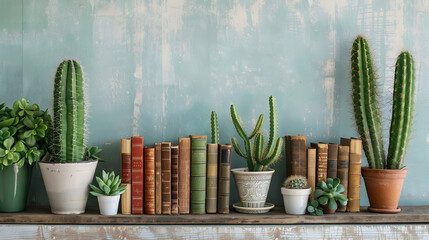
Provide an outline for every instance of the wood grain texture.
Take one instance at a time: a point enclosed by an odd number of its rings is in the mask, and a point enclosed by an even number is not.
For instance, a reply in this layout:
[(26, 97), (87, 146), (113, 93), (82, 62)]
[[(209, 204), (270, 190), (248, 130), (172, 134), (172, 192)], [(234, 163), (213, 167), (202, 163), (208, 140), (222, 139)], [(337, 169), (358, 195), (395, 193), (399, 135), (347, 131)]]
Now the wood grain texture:
[(213, 214), (191, 215), (125, 215), (119, 214), (115, 216), (102, 216), (96, 211), (88, 211), (88, 213), (77, 215), (55, 215), (50, 213), (48, 209), (39, 209), (18, 213), (0, 213), (0, 224), (62, 224), (77, 225), (81, 224), (110, 225), (162, 225), (166, 224), (189, 225), (255, 225), (312, 224), (369, 224), (392, 223), (429, 223), (429, 206), (401, 207), (402, 212), (398, 214), (377, 214), (367, 212), (366, 207), (363, 206), (360, 213), (337, 213), (320, 217), (305, 215), (300, 216), (296, 215), (288, 215), (284, 213), (284, 209), (280, 207), (266, 214), (255, 215), (232, 212), (229, 214)]

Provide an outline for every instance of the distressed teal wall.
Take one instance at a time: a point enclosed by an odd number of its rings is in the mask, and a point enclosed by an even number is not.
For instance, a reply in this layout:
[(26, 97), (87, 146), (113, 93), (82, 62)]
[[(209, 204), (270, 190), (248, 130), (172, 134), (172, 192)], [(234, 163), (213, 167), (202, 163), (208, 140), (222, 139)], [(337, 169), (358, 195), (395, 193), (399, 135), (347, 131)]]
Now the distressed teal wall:
[[(378, 71), (380, 94), (385, 121), (384, 129), (388, 130), (395, 58), (404, 48), (414, 53), (417, 75), (416, 114), (413, 134), (406, 161), (409, 172), (405, 182), (400, 205), (427, 205), (429, 201), (427, 181), (429, 143), (429, 84), (428, 80), (429, 54), (429, 1), (332, 1), (282, 1), (252, 0), (218, 1), (180, 0), (171, 1), (25, 0), (21, 1), (1, 0), (0, 13), (0, 99), (9, 103), (23, 96), (45, 108), (51, 108), (53, 79), (56, 67), (64, 58), (77, 58), (84, 67), (88, 90), (89, 106), (89, 142), (94, 145), (102, 145), (105, 162), (99, 164), (98, 169), (120, 170), (120, 137), (143, 134), (147, 145), (162, 141), (171, 141), (177, 145), (177, 137), (192, 134), (209, 134), (210, 110), (218, 111), (222, 143), (228, 143), (236, 134), (229, 116), (229, 105), (234, 102), (248, 130), (255, 121), (259, 113), (268, 114), (268, 96), (277, 96), (281, 136), (292, 134), (306, 134), (309, 141), (337, 142), (341, 136), (356, 136), (351, 112), (349, 51), (353, 40), (358, 33), (366, 36), (371, 44)], [(268, 201), (277, 204), (282, 204), (279, 187), (285, 175), (285, 162), (283, 158), (276, 166)], [(32, 205), (48, 205), (40, 173), (37, 169), (34, 173), (30, 201)], [(240, 167), (246, 164), (234, 154), (232, 167)], [(232, 203), (238, 202), (238, 197), (232, 184)], [(369, 205), (363, 187), (361, 205)], [(90, 205), (96, 202), (91, 197)]]

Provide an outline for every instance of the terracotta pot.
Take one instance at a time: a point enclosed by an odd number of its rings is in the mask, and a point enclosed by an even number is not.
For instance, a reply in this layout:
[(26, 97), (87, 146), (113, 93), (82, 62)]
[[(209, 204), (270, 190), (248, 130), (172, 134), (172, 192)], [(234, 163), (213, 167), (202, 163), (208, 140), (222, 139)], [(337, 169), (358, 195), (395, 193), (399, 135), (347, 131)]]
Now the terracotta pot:
[(332, 210), (329, 208), (329, 204), (323, 204), (325, 205), (321, 205), (323, 209), (324, 214), (333, 214), (337, 211), (336, 210)]
[(362, 172), (370, 204), (368, 210), (372, 212), (385, 213), (398, 213), (402, 210), (398, 206), (399, 201), (403, 183), (407, 173), (407, 169), (372, 169), (367, 167), (363, 167)]

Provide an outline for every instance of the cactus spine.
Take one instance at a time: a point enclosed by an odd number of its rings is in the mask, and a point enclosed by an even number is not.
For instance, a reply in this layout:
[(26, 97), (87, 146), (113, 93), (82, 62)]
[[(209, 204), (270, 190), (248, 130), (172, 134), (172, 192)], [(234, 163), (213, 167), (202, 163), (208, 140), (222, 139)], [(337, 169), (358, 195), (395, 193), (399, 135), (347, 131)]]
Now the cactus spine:
[(415, 79), (413, 58), (409, 52), (402, 52), (398, 57), (395, 70), (395, 75), (392, 117), (390, 131), (390, 136), (387, 159), (386, 159), (383, 147), (382, 128), (381, 119), (378, 108), (377, 103), (376, 81), (371, 57), (367, 41), (363, 37), (359, 36), (354, 41), (351, 53), (352, 83), (352, 95), (355, 119), (357, 127), (363, 143), (363, 146), (370, 168), (383, 169), (398, 169), (403, 168), (404, 159), (410, 136), (413, 117), (413, 104)]
[(217, 115), (215, 111), (212, 111), (211, 114), (211, 136), (212, 144), (219, 144), (219, 133), (218, 122)]
[(414, 104), (413, 99), (415, 88), (414, 63), (412, 55), (408, 52), (402, 52), (397, 59), (395, 70), (392, 117), (391, 121), (390, 134), (387, 162), (388, 168), (397, 169), (403, 167), (404, 157), (409, 141), (413, 116), (413, 110)]
[(84, 88), (84, 81), (81, 67), (75, 60), (65, 60), (58, 66), (55, 78), (53, 96), (54, 94), (54, 114), (52, 138), (52, 152), (55, 162), (75, 162), (84, 160), (85, 146), (85, 111)]
[(306, 177), (295, 175), (291, 175), (293, 176), (289, 176), (285, 181), (283, 186), (286, 188), (291, 189), (302, 189), (307, 188), (307, 181)]
[[(245, 150), (245, 154), (241, 149), (236, 138), (231, 139), (234, 149), (238, 155), (246, 159), (249, 172), (250, 171), (265, 171), (269, 166), (277, 161), (280, 157), (283, 144), (283, 139), (278, 137), (278, 125), (277, 118), (276, 101), (274, 96), (269, 96), (270, 118), (270, 132), (267, 146), (264, 149), (264, 136), (261, 131), (264, 121), (264, 114), (260, 115), (253, 130), (249, 136), (246, 133), (242, 124), (241, 119), (234, 105), (231, 105), (230, 109), (232, 121), (236, 129), (238, 134), (243, 139)], [(253, 148), (251, 141), (254, 137)]]

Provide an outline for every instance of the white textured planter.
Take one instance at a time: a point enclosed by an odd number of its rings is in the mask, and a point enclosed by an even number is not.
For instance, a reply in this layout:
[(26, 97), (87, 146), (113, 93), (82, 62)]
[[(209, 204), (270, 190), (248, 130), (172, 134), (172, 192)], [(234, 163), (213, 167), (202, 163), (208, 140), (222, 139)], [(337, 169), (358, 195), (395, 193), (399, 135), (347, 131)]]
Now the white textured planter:
[(248, 171), (247, 168), (237, 168), (231, 170), (233, 175), (242, 206), (242, 207), (257, 208), (261, 208), (265, 206), (265, 204), (270, 184), (272, 175), (276, 170), (270, 169), (267, 171)]
[(303, 189), (289, 189), (282, 187), (281, 192), (283, 196), (285, 212), (288, 214), (298, 215), (302, 215), (306, 213), (306, 209), (309, 197), (310, 194), (312, 190), (311, 188)]
[(111, 216), (112, 215), (116, 215), (118, 211), (118, 207), (120, 198), (120, 195), (115, 195), (117, 196), (97, 196), (100, 212), (103, 215), (107, 215)]
[(39, 162), (39, 164), (44, 182), (50, 204), (51, 212), (55, 214), (80, 214), (85, 212), (89, 189), (89, 184), (93, 181), (94, 174), (98, 161), (82, 161), (84, 162), (62, 163)]

